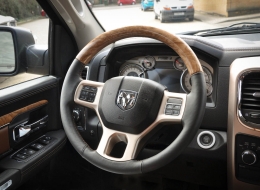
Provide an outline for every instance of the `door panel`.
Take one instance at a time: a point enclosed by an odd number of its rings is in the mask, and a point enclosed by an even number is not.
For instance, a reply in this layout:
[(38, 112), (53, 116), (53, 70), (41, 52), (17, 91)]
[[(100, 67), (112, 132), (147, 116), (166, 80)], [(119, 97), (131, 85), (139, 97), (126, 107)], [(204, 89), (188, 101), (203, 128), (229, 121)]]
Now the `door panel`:
[[(65, 145), (66, 137), (61, 124), (59, 109), (59, 96), (60, 92), (59, 87), (59, 79), (53, 76), (46, 76), (39, 78), (0, 90), (0, 173), (0, 185), (8, 183), (8, 181), (13, 179), (12, 184), (8, 189), (14, 188), (33, 176), (38, 171), (48, 163), (61, 149)], [(9, 178), (3, 177), (5, 173), (11, 174)], [(48, 137), (51, 140), (44, 140)], [(37, 147), (40, 143), (41, 147)], [(20, 177), (20, 181), (16, 179)]]

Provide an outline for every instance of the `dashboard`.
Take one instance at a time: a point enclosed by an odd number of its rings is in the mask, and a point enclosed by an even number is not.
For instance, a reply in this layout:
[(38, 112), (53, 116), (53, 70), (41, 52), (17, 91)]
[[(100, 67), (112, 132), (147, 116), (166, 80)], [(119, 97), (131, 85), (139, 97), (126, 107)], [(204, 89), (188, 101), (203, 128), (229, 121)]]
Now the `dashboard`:
[[(250, 177), (256, 175), (244, 175), (252, 169), (242, 162), (239, 148), (245, 144), (260, 142), (260, 129), (254, 129), (247, 126), (237, 118), (237, 113), (238, 81), (241, 80), (240, 74), (246, 71), (255, 70), (259, 71), (259, 62), (260, 58), (256, 57), (260, 55), (260, 34), (245, 34), (241, 35), (219, 36), (206, 37), (190, 36), (179, 36), (192, 48), (203, 68), (207, 90), (207, 100), (205, 114), (198, 135), (202, 132), (214, 133), (216, 142), (213, 147), (205, 150), (199, 146), (196, 139), (193, 140), (181, 158), (173, 164), (173, 168), (169, 168), (169, 175), (177, 179), (188, 179), (201, 180), (204, 185), (211, 185), (226, 184), (227, 174), (231, 180), (228, 181), (229, 185), (237, 189), (242, 186), (246, 189), (252, 188), (259, 189), (259, 186), (249, 185), (250, 184), (256, 184), (260, 181)], [(89, 66), (87, 79), (101, 82), (105, 82), (111, 78), (119, 76), (141, 77), (155, 81), (167, 87), (167, 91), (179, 93), (189, 93), (192, 88), (192, 84), (190, 80), (190, 76), (180, 56), (169, 47), (158, 41), (146, 38), (131, 38), (119, 41), (101, 51), (94, 57)], [(179, 126), (171, 127), (164, 129), (145, 147), (154, 151), (161, 150), (171, 142), (166, 138), (171, 135), (171, 141)], [(249, 115), (244, 114), (244, 118), (249, 117), (252, 110), (247, 110), (248, 99), (247, 95), (242, 97), (242, 114), (247, 111)], [(173, 176), (172, 170), (177, 168), (184, 171), (183, 176), (179, 175)], [(201, 174), (192, 175), (192, 168), (196, 169)], [(255, 151), (252, 147), (248, 152), (254, 152)], [(200, 165), (201, 162), (200, 158), (203, 158), (203, 164)], [(244, 135), (241, 141), (241, 133)], [(206, 170), (207, 175), (203, 179)], [(256, 77), (260, 77), (259, 72)], [(260, 176), (259, 171), (256, 176)], [(227, 170), (227, 162), (228, 164), (228, 173)], [(241, 163), (244, 168), (240, 167)]]

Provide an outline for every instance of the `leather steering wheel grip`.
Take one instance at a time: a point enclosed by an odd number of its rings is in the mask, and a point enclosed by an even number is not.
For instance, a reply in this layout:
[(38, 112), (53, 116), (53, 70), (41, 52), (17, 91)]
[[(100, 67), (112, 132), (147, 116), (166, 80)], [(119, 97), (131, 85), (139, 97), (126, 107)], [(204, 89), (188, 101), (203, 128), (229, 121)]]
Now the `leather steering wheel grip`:
[[(200, 64), (195, 54), (187, 44), (177, 36), (156, 28), (143, 26), (132, 26), (118, 29), (104, 33), (94, 39), (81, 50), (71, 65), (66, 75), (62, 88), (60, 104), (60, 109), (63, 126), (69, 140), (78, 153), (85, 159), (96, 166), (107, 171), (120, 174), (134, 174), (143, 173), (155, 170), (169, 163), (181, 153), (184, 148), (186, 148), (194, 137), (202, 121), (204, 114), (206, 102), (206, 91), (204, 75)], [(191, 91), (187, 96), (184, 114), (182, 119), (183, 129), (177, 138), (165, 149), (156, 155), (147, 159), (143, 160), (115, 161), (104, 158), (94, 150), (91, 149), (81, 136), (78, 131), (72, 116), (72, 108), (74, 101), (74, 95), (77, 87), (81, 80), (81, 72), (86, 64), (102, 49), (108, 45), (118, 40), (129, 37), (150, 37), (161, 41), (170, 47), (179, 54), (184, 61), (191, 76), (193, 87)]]

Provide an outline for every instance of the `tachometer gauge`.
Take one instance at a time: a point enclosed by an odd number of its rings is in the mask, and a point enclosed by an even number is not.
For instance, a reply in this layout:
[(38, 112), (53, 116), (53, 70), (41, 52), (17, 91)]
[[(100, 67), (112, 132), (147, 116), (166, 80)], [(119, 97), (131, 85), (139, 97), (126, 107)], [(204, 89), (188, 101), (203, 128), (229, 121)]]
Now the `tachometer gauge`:
[(143, 70), (139, 65), (133, 64), (129, 64), (125, 66), (119, 71), (119, 76), (125, 76), (140, 77), (144, 78), (144, 74)]
[(155, 65), (155, 61), (154, 57), (150, 56), (146, 56), (146, 58), (145, 56), (142, 62), (142, 64), (144, 67), (145, 68), (148, 70), (149, 70), (153, 69)]
[[(182, 73), (181, 80), (181, 85), (183, 90), (187, 93), (189, 93), (191, 91), (192, 87), (191, 78), (190, 74), (189, 74), (187, 69)], [(211, 95), (213, 90), (212, 81), (212, 75), (211, 73), (206, 67), (202, 66), (204, 73), (204, 75), (206, 83), (207, 96), (210, 96)]]
[(181, 58), (182, 57), (177, 57), (179, 58), (176, 58), (173, 64), (174, 68), (178, 70), (183, 71), (186, 69), (186, 65), (185, 64)]

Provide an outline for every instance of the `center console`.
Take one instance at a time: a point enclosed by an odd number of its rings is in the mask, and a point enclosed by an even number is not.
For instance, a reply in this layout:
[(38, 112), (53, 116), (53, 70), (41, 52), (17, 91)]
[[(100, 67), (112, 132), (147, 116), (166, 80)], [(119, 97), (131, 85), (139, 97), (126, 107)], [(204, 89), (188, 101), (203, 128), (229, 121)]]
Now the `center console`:
[(245, 58), (240, 58), (235, 60), (232, 64), (230, 68), (229, 94), (228, 117), (228, 147), (227, 151), (228, 159), (228, 189), (239, 190), (259, 190), (260, 188), (260, 63), (260, 57), (249, 57)]

